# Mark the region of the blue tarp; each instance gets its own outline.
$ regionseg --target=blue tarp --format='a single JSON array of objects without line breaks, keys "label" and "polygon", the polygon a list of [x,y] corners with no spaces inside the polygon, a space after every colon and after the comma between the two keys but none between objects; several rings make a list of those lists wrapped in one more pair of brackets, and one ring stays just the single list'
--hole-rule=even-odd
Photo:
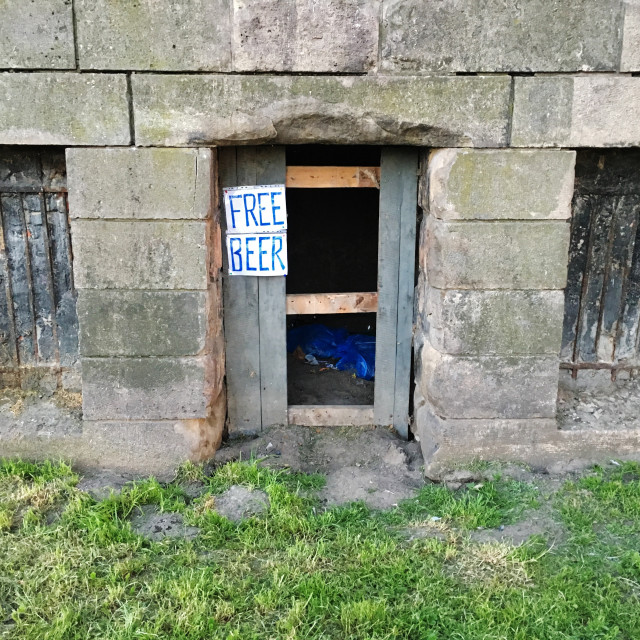
[{"label": "blue tarp", "polygon": [[318,358],[332,358],[337,359],[336,368],[340,370],[355,370],[357,376],[367,380],[373,380],[375,373],[375,337],[361,334],[349,334],[345,329],[331,329],[321,324],[302,325],[287,331],[287,350],[290,354],[299,346],[306,355],[311,354]]}]

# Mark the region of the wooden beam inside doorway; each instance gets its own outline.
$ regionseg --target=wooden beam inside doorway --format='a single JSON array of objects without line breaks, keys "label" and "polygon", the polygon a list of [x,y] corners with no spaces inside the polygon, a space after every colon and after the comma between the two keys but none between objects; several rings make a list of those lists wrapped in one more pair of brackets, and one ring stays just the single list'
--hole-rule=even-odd
[{"label": "wooden beam inside doorway", "polygon": [[378,306],[378,292],[353,292],[351,293],[290,294],[286,298],[286,314],[293,315],[330,314],[355,313],[376,313]]},{"label": "wooden beam inside doorway", "polygon": [[380,188],[380,167],[338,166],[287,166],[285,184],[286,188]]}]

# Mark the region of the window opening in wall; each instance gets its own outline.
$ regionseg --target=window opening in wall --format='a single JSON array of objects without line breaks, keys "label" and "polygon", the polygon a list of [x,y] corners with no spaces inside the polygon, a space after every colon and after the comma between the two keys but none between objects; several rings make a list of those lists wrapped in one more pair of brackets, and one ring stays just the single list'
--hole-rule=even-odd
[{"label": "window opening in wall", "polygon": [[76,310],[76,296],[73,283],[71,241],[69,223],[64,149],[53,147],[0,147],[0,377],[6,385],[14,384],[29,388],[34,384],[47,383],[64,373],[70,373],[76,364],[78,348],[78,324]]},{"label": "window opening in wall", "polygon": [[636,149],[584,149],[577,151],[575,189],[573,198],[567,286],[565,294],[564,324],[561,355],[562,360],[558,409],[558,423],[561,430],[589,429],[626,430],[640,427],[638,408],[640,394],[640,151]]},{"label": "window opening in wall", "polygon": [[375,380],[373,376],[377,307],[380,150],[374,147],[356,147],[302,146],[287,148],[287,198],[289,246],[289,274],[286,280],[287,306],[287,347],[288,405],[346,405],[373,406]]}]

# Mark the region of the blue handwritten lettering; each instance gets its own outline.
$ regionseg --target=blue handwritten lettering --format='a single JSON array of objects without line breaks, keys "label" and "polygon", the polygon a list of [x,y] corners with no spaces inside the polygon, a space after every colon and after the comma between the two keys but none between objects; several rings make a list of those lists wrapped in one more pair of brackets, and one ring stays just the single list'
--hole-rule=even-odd
[{"label": "blue handwritten lettering", "polygon": [[[230,238],[231,260],[231,271],[242,271],[242,257],[241,253],[242,243],[241,238]],[[234,242],[238,245],[236,250],[234,250]],[[237,264],[236,261],[235,256],[237,256]]]},{"label": "blue handwritten lettering", "polygon": [[259,271],[269,271],[268,266],[263,266],[263,260],[262,256],[268,254],[268,250],[262,248],[263,243],[272,239],[268,236],[263,236],[265,235],[259,237],[258,242],[259,264]]},{"label": "blue handwritten lettering", "polygon": [[[272,272],[276,270],[275,263],[276,257],[281,264],[281,269],[285,270],[285,265],[279,255],[283,248],[283,240],[281,236],[273,236],[272,253],[272,268],[271,266]],[[276,252],[276,242],[278,242],[279,246],[278,250]]]},{"label": "blue handwritten lettering", "polygon": [[285,224],[284,220],[277,221],[276,216],[276,211],[281,210],[281,206],[275,204],[275,196],[279,194],[279,191],[273,191],[269,194],[271,195],[271,200],[273,220],[273,226],[281,226]]},{"label": "blue handwritten lettering", "polygon": [[232,221],[232,228],[236,228],[235,218],[235,214],[239,213],[242,211],[239,209],[234,209],[233,204],[233,199],[236,198],[240,198],[243,196],[239,195],[230,195],[229,198],[229,205]]},{"label": "blue handwritten lettering", "polygon": [[[243,198],[245,210],[246,226],[250,227],[249,216],[250,214],[255,226],[258,226],[258,222],[256,218],[254,213],[256,204],[256,198],[254,194],[250,193],[245,193],[247,194],[243,194]],[[248,198],[252,198],[253,200],[251,207],[249,207],[248,202]]]},{"label": "blue handwritten lettering", "polygon": [[255,251],[249,249],[249,242],[254,242],[258,239],[254,236],[246,236],[245,239],[246,266],[246,271],[257,271],[257,268],[250,266],[250,255],[254,255]]}]

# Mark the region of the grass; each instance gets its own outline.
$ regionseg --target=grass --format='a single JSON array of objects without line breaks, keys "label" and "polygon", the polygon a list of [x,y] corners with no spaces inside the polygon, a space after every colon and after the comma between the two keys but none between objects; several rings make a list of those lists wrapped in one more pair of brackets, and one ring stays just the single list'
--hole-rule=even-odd
[{"label": "grass", "polygon": [[[97,502],[75,488],[78,477],[64,464],[0,461],[0,638],[56,640],[171,638],[185,640],[205,639],[330,638],[457,640],[640,639],[640,465],[629,463],[608,470],[598,469],[577,482],[567,484],[551,498],[553,513],[566,525],[566,541],[550,550],[540,536],[517,548],[504,544],[480,545],[469,540],[470,530],[515,522],[542,500],[534,486],[500,478],[453,493],[437,485],[426,486],[416,497],[387,512],[373,512],[360,503],[321,511],[312,493],[323,485],[323,477],[269,470],[253,462],[227,464],[208,478],[194,465],[183,466],[176,481],[164,487],[151,478],[126,489],[119,495]],[[186,522],[202,529],[196,540],[148,541],[132,531],[128,518],[138,505],[155,504],[162,510],[182,512]],[[262,489],[270,496],[269,513],[233,524],[214,512],[215,496],[235,483]],[[206,491],[190,501],[181,487],[191,482],[203,482]],[[408,540],[406,529],[437,531],[439,536]]]}]

